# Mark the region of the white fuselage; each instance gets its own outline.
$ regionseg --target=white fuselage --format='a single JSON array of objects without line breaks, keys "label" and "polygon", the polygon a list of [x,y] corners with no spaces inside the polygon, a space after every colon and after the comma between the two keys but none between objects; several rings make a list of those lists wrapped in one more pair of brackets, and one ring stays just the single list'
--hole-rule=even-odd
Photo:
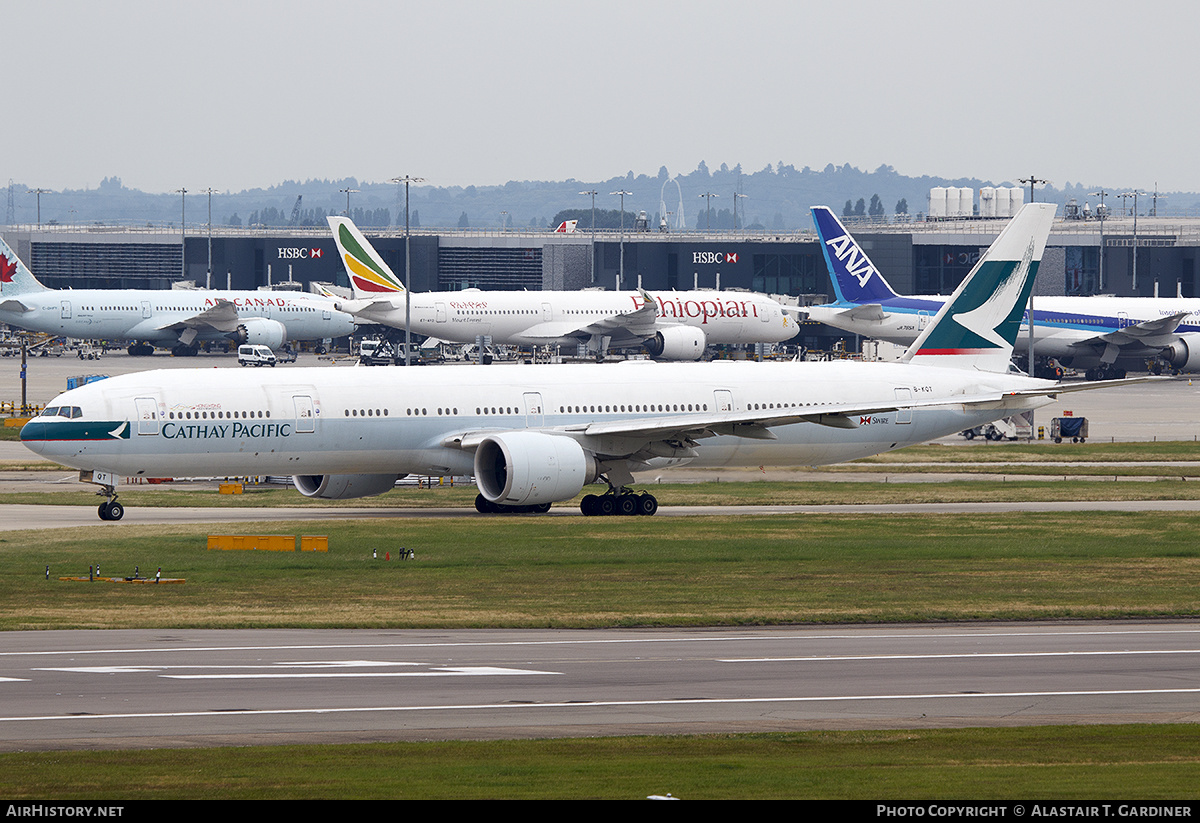
[{"label": "white fuselage", "polygon": [[[463,439],[489,432],[535,431],[573,439],[600,461],[643,454],[641,468],[690,462],[702,466],[808,465],[842,462],[939,437],[1050,401],[1044,398],[1013,398],[981,408],[961,405],[967,400],[1025,388],[1045,388],[1049,383],[1017,375],[970,372],[950,368],[880,363],[674,363],[630,362],[610,365],[538,366],[452,366],[405,371],[402,380],[381,379],[379,370],[325,367],[250,374],[234,369],[151,371],[111,378],[63,393],[48,405],[71,410],[62,416],[35,418],[21,433],[27,447],[63,465],[130,476],[233,476],[251,474],[326,475],[383,473],[445,475],[472,474],[472,452],[461,446]],[[671,446],[735,413],[764,421],[760,436],[696,435],[692,454],[681,460],[646,461],[646,448],[670,458]],[[851,417],[843,427],[804,421],[775,426],[772,418],[910,402],[925,406]],[[602,431],[610,423],[626,427],[617,435]]]},{"label": "white fuselage", "polygon": [[[133,340],[172,344],[180,339],[180,331],[173,327],[215,307],[222,300],[234,303],[239,321],[257,318],[278,322],[286,327],[286,340],[313,340],[342,337],[354,332],[354,318],[335,309],[332,299],[294,292],[169,290],[46,290],[13,295],[11,299],[24,305],[29,311],[0,311],[0,322],[24,329],[77,339]],[[230,339],[230,333],[198,326],[194,340],[203,341]]]},{"label": "white fuselage", "polygon": [[[468,343],[483,335],[491,335],[493,343],[516,345],[568,345],[590,336],[578,330],[611,321],[617,326],[606,330],[616,346],[621,338],[646,336],[621,332],[619,316],[637,311],[645,302],[638,291],[543,291],[537,292],[464,290],[459,292],[411,293],[411,332],[448,341]],[[709,344],[743,344],[783,342],[798,334],[799,326],[775,300],[755,293],[720,291],[657,292],[653,295],[658,308],[655,327],[686,326],[702,330]],[[390,306],[377,306],[357,314],[361,320],[404,329],[406,310],[404,293],[389,295]]]}]

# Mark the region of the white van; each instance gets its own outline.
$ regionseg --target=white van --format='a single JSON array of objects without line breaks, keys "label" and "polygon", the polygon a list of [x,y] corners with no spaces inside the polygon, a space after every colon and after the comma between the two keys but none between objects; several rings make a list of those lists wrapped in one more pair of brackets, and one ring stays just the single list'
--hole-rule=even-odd
[{"label": "white van", "polygon": [[238,349],[238,361],[241,366],[244,366],[252,364],[256,366],[268,365],[274,367],[277,362],[277,358],[268,346],[262,345],[241,345]]}]

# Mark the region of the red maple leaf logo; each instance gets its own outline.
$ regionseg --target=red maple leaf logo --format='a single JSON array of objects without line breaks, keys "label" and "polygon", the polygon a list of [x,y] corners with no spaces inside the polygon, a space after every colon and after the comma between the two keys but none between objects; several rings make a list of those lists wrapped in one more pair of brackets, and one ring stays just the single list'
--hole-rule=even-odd
[{"label": "red maple leaf logo", "polygon": [[17,263],[6,256],[0,256],[0,283],[9,283],[13,281],[13,277],[17,270]]}]

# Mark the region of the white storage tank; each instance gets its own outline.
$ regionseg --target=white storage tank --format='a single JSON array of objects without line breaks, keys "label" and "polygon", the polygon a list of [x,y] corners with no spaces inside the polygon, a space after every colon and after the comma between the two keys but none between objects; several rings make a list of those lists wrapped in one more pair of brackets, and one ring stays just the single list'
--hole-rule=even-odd
[{"label": "white storage tank", "polygon": [[995,195],[996,189],[993,187],[981,187],[979,191],[980,209],[980,218],[992,218],[996,216],[996,206]]},{"label": "white storage tank", "polygon": [[943,187],[932,187],[929,193],[929,206],[928,211],[929,219],[934,220],[944,219],[947,215],[947,189]]},{"label": "white storage tank", "polygon": [[1012,216],[1011,201],[1011,189],[1007,187],[997,187],[994,193],[995,199],[992,217],[999,218],[1006,218]]}]

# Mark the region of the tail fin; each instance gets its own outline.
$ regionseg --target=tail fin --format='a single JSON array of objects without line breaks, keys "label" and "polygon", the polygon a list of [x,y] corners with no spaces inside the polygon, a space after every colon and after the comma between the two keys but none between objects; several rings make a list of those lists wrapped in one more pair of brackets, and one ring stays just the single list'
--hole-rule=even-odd
[{"label": "tail fin", "polygon": [[998,372],[1007,371],[1023,315],[1046,244],[1056,209],[1054,204],[1032,203],[1024,206],[1005,228],[945,304],[936,317],[901,358],[905,361]]},{"label": "tail fin", "polygon": [[13,296],[37,292],[47,291],[46,287],[41,284],[4,240],[0,237],[0,295]]},{"label": "tail fin", "polygon": [[574,233],[578,222],[578,220],[570,220],[566,221],[563,221],[558,227],[554,229],[554,233]]},{"label": "tail fin", "polygon": [[348,274],[355,300],[384,293],[404,293],[405,287],[349,218],[329,216],[327,218],[342,260]]},{"label": "tail fin", "polygon": [[866,254],[829,208],[815,205],[811,210],[838,302],[860,304],[876,303],[899,296],[887,282]]}]

